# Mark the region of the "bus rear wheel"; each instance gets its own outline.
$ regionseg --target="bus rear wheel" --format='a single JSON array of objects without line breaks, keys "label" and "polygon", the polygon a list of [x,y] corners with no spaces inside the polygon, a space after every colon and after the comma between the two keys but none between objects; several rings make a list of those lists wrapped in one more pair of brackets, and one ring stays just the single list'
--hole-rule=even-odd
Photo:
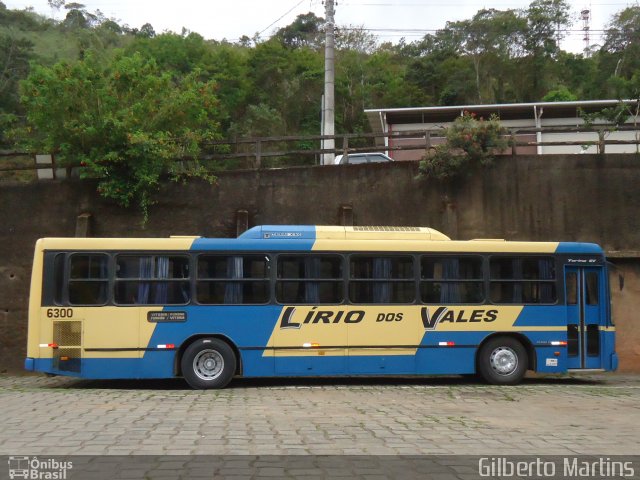
[{"label": "bus rear wheel", "polygon": [[181,368],[183,376],[188,384],[195,389],[216,389],[223,388],[231,381],[236,369],[236,357],[230,346],[222,340],[214,338],[203,338],[195,341],[186,348],[181,360]]},{"label": "bus rear wheel", "polygon": [[513,338],[504,336],[493,338],[484,343],[480,349],[478,355],[477,365],[478,371],[483,379],[491,384],[500,385],[514,385],[520,383],[526,373],[528,362],[527,352],[522,343]]}]

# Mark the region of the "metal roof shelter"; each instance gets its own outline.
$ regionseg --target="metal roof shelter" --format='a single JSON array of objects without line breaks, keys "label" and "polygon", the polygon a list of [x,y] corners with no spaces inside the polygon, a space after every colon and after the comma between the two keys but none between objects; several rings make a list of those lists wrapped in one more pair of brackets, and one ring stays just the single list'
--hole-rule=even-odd
[{"label": "metal roof shelter", "polygon": [[[580,111],[593,113],[605,108],[615,107],[622,101],[611,99],[603,100],[499,104],[420,107],[372,109],[364,110],[373,132],[379,134],[405,131],[437,129],[445,127],[466,112],[473,113],[480,117],[487,118],[492,115],[497,115],[505,127],[531,127],[535,128],[569,126],[577,127],[584,124],[584,120],[580,116]],[[383,137],[376,137],[376,145],[389,147],[388,139]],[[538,146],[537,153],[559,153],[548,147],[544,149]],[[622,100],[627,105],[637,105],[637,100]],[[542,141],[540,133],[537,137],[538,141]]]}]

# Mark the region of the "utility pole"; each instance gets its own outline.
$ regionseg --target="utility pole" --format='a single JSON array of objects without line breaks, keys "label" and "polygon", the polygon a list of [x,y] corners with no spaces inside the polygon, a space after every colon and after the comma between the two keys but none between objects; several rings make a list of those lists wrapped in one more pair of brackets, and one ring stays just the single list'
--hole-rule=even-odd
[{"label": "utility pole", "polygon": [[[334,51],[335,43],[335,39],[334,0],[325,0],[325,14],[326,18],[325,29],[326,40],[325,41],[325,81],[324,86],[323,121],[322,135],[333,136],[335,133],[335,90],[334,86],[335,82],[335,55]],[[330,165],[334,163],[335,153],[327,153],[323,155],[322,165]],[[330,150],[335,149],[335,140],[332,138],[323,140],[323,149]]]}]

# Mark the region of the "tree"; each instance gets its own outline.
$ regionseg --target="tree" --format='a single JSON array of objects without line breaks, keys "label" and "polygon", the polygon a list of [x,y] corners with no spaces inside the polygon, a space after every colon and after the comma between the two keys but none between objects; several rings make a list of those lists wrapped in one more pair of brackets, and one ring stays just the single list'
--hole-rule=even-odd
[{"label": "tree", "polygon": [[477,12],[472,19],[448,24],[446,26],[454,32],[453,36],[464,54],[472,59],[475,76],[476,103],[494,102],[505,97],[506,85],[512,77],[512,66],[516,58],[522,55],[523,33],[527,24],[525,19],[518,15],[516,11],[512,10],[501,11],[493,9],[484,9]]},{"label": "tree", "polygon": [[299,15],[291,24],[278,30],[274,36],[279,39],[286,46],[292,48],[308,47],[311,48],[320,48],[324,43],[324,33],[321,31],[324,24],[324,19],[316,16],[312,11],[308,13]]},{"label": "tree", "polygon": [[640,68],[640,6],[633,6],[624,9],[613,17],[606,31],[604,44],[602,48],[602,52],[611,55],[615,61],[615,69],[610,73],[614,76],[618,76],[629,78]]},{"label": "tree", "polygon": [[87,12],[85,5],[73,2],[72,3],[64,4],[64,8],[68,11],[63,23],[64,26],[70,29],[83,29],[88,28],[97,22],[97,15]]},{"label": "tree", "polygon": [[577,101],[578,97],[570,91],[565,85],[560,85],[554,89],[550,91],[544,96],[542,100],[546,102]]},{"label": "tree", "polygon": [[565,0],[534,0],[526,11],[527,25],[524,41],[524,45],[527,56],[521,63],[521,68],[528,73],[529,94],[524,100],[538,100],[547,88],[545,80],[549,79],[548,68],[551,59],[556,58],[560,51],[560,41],[562,37],[562,30],[571,24],[569,14],[570,8]]},{"label": "tree", "polygon": [[371,54],[376,51],[377,43],[376,37],[365,30],[363,26],[348,26],[346,27],[338,27],[336,30],[335,45],[337,50],[352,50],[364,54]]},{"label": "tree", "polygon": [[527,9],[526,16],[528,24],[527,33],[525,40],[525,46],[528,52],[532,54],[548,56],[553,56],[559,52],[560,42],[563,36],[562,30],[571,24],[569,12],[571,8],[565,0],[534,0]]},{"label": "tree", "polygon": [[18,85],[20,81],[26,77],[29,71],[29,62],[32,58],[33,45],[30,41],[11,34],[0,34],[0,112],[16,112],[19,108],[19,102]]},{"label": "tree", "polygon": [[[82,177],[98,178],[98,193],[125,207],[137,202],[146,220],[153,193],[157,190],[161,176],[167,172],[175,179],[185,175],[206,176],[196,159],[200,142],[218,137],[216,85],[212,82],[203,82],[198,79],[198,71],[177,80],[171,73],[163,71],[153,60],[145,59],[139,54],[128,56],[120,54],[108,64],[100,64],[90,51],[83,60],[74,63],[62,62],[50,67],[37,66],[22,85],[22,100],[26,108],[29,134],[23,137],[23,143],[33,151],[55,153],[62,162],[83,165]],[[187,157],[194,162],[187,168],[174,160]]]},{"label": "tree", "polygon": [[[256,105],[249,105],[241,120],[239,118],[237,123],[233,123],[229,129],[229,133],[232,138],[247,138],[262,137],[281,136],[285,134],[285,123],[279,111],[263,103]],[[240,144],[236,146],[236,153],[246,153],[247,155],[242,163],[245,168],[256,167],[255,163],[254,148],[254,144]],[[269,147],[273,149],[285,151],[288,148],[286,143],[269,142]],[[238,160],[225,162],[227,166],[235,167],[240,166]],[[273,164],[275,159],[267,159]]]},{"label": "tree", "polygon": [[145,23],[140,29],[137,34],[139,36],[147,38],[152,38],[156,36],[156,33],[153,27],[150,23]]},{"label": "tree", "polygon": [[126,50],[129,53],[139,52],[143,57],[155,60],[161,68],[175,72],[180,75],[188,73],[198,69],[205,69],[211,65],[211,48],[199,34],[186,31],[182,34],[170,33],[164,33],[160,35],[148,35],[150,29],[145,29],[147,34],[137,36],[134,42],[129,45]]},{"label": "tree", "polygon": [[225,129],[229,127],[231,123],[240,121],[244,118],[251,87],[250,73],[248,65],[249,53],[246,48],[226,43],[222,43],[215,45],[211,45],[211,50],[206,61],[198,67],[207,73],[208,77],[218,85],[217,95],[220,103],[220,122]]},{"label": "tree", "polygon": [[293,49],[287,48],[277,39],[272,38],[268,41],[258,44],[250,53],[247,64],[250,78],[249,93],[247,100],[248,105],[264,104],[280,112],[285,124],[285,134],[290,135],[294,134],[315,133],[319,131],[320,120],[318,112],[322,89],[322,81],[324,76],[323,57],[319,52],[305,47]]}]

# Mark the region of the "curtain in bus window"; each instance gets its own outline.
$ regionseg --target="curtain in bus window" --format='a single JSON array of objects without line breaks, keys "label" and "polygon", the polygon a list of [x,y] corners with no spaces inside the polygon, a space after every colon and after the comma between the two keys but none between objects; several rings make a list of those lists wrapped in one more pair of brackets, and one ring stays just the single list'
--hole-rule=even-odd
[{"label": "curtain in bus window", "polygon": [[153,272],[153,257],[140,257],[139,268],[139,277],[141,280],[138,285],[137,299],[135,303],[142,304],[149,304],[150,285],[150,281],[143,281],[143,279],[148,279],[152,278]]},{"label": "curtain in bus window", "polygon": [[[225,288],[224,299],[224,304],[241,304],[243,299],[242,290],[243,284],[238,281],[226,282]],[[243,257],[237,256],[227,257],[227,279],[240,280],[244,277],[243,266]]]},{"label": "curtain in bus window", "polygon": [[[515,279],[522,280],[523,276],[522,259],[511,259],[512,267],[512,278]],[[523,299],[523,286],[522,282],[513,282],[512,303],[522,303]]]},{"label": "curtain in bus window", "polygon": [[[441,302],[446,303],[460,303],[461,301],[460,282],[441,282]],[[444,258],[441,260],[442,264],[442,276],[443,280],[456,280],[461,278],[460,273],[460,263],[458,258]]]},{"label": "curtain in bus window", "polygon": [[[539,278],[541,280],[554,280],[554,275],[553,260],[549,258],[542,258],[538,260]],[[541,282],[540,285],[540,296],[539,303],[555,303],[554,287],[553,283]]]},{"label": "curtain in bus window", "polygon": [[[321,268],[321,258],[317,257],[304,257],[304,278],[309,279],[316,279],[320,278]],[[304,291],[305,302],[313,304],[320,303],[320,293],[319,282],[315,281],[304,282],[305,292]]]},{"label": "curtain in bus window", "polygon": [[[378,279],[391,279],[392,259],[390,258],[373,258],[373,278]],[[391,303],[391,291],[392,286],[390,282],[383,282],[377,281],[373,283],[373,303]]]},{"label": "curtain in bus window", "polygon": [[[155,282],[154,301],[153,303],[160,304],[166,304],[168,301],[168,282],[164,281],[160,282]],[[155,278],[160,279],[169,279],[169,257],[159,256],[156,260],[156,274]]]}]

